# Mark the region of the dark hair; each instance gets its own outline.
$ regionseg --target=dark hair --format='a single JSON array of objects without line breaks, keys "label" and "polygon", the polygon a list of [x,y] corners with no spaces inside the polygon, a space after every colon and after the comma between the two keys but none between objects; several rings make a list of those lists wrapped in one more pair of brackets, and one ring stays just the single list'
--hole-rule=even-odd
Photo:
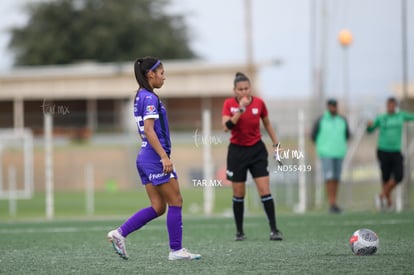
[{"label": "dark hair", "polygon": [[240,72],[237,72],[235,76],[234,83],[234,88],[238,82],[244,81],[248,81],[250,84],[250,81],[248,77],[244,74]]},{"label": "dark hair", "polygon": [[335,99],[328,99],[327,102],[328,107],[329,105],[333,106],[337,106],[337,100]]},{"label": "dark hair", "polygon": [[390,97],[387,99],[387,103],[392,103],[390,102],[397,104],[397,99],[394,97]]},{"label": "dark hair", "polygon": [[139,58],[135,61],[134,66],[135,77],[138,83],[140,88],[144,88],[149,91],[152,91],[152,89],[148,82],[147,75],[148,71],[156,71],[157,68],[162,64],[159,59],[158,59],[154,57],[146,57],[142,58]]}]

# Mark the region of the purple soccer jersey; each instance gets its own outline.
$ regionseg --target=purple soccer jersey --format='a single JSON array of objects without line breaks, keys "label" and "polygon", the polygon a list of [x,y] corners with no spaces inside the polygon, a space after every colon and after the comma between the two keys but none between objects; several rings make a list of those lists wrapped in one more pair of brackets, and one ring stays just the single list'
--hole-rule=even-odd
[{"label": "purple soccer jersey", "polygon": [[138,132],[141,137],[142,141],[141,149],[136,159],[137,168],[143,184],[151,183],[155,185],[161,184],[169,181],[170,178],[177,177],[175,171],[170,174],[164,174],[163,172],[161,160],[159,156],[149,143],[144,132],[144,121],[147,119],[154,119],[154,130],[161,144],[168,155],[170,155],[171,149],[171,144],[166,109],[155,94],[144,89],[140,89],[136,96],[134,104],[134,116],[138,128]]},{"label": "purple soccer jersey", "polygon": [[[166,110],[164,106],[155,94],[144,89],[140,89],[136,97],[134,105],[134,116],[138,127],[138,131],[142,139],[142,145],[141,147],[143,151],[152,151],[155,155],[156,153],[153,148],[148,143],[147,139],[144,132],[144,120],[149,119],[155,119],[154,129],[160,142],[164,149],[167,153],[169,155],[171,151],[171,146],[169,129],[167,117]],[[162,119],[164,124],[163,128],[160,119]]]}]

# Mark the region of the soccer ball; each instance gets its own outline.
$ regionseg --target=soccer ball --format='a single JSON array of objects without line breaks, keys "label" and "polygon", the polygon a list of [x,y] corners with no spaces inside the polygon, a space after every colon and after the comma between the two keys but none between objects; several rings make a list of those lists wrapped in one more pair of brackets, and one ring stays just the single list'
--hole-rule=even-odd
[{"label": "soccer ball", "polygon": [[375,254],[378,249],[379,245],[379,239],[376,233],[373,231],[369,229],[360,229],[356,231],[355,231],[351,237],[349,241],[351,249],[355,255],[367,256]]}]

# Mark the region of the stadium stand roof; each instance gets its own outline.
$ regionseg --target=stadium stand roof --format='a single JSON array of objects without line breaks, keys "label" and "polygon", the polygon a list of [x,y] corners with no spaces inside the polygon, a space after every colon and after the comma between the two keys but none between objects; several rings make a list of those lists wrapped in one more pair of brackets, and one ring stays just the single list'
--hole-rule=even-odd
[{"label": "stadium stand roof", "polygon": [[[121,63],[109,63],[105,64],[86,62],[72,65],[24,67],[16,68],[0,73],[0,100],[11,100],[18,99],[22,100],[43,99],[93,99],[112,98],[112,99],[129,97],[137,88],[133,68],[133,62]],[[246,72],[247,64],[232,64],[214,63],[196,60],[197,61],[168,61],[164,62],[167,80],[160,92],[163,97],[207,97],[228,95],[231,93],[234,76],[237,71]],[[256,66],[252,66],[250,70],[252,79],[256,76]]]}]

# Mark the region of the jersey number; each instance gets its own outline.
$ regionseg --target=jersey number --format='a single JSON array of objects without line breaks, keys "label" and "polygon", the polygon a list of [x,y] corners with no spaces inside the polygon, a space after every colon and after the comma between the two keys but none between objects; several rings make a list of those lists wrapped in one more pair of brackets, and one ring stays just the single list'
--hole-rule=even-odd
[{"label": "jersey number", "polygon": [[136,121],[139,131],[139,133],[142,135],[140,136],[144,136],[144,125],[142,116],[138,116],[136,117]]}]

